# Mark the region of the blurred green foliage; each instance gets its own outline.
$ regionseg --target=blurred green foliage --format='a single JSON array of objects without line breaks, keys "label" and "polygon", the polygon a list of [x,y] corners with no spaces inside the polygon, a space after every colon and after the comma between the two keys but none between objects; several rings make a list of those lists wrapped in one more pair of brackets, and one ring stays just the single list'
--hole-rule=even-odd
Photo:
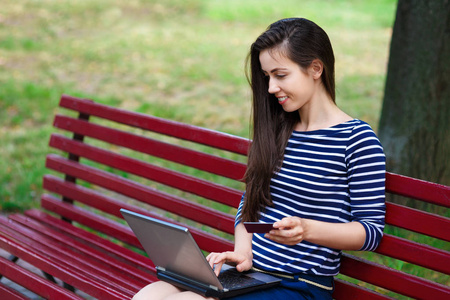
[{"label": "blurred green foliage", "polygon": [[350,115],[367,121],[376,129],[381,105],[391,31],[395,14],[396,0],[373,1],[351,0],[296,1],[236,0],[169,0],[165,1],[53,0],[4,0],[1,5],[0,20],[0,206],[3,211],[20,210],[38,206],[40,196],[45,154],[51,151],[47,145],[60,94],[66,93],[141,112],[169,118],[248,137],[250,110],[250,92],[244,73],[244,63],[250,44],[272,22],[285,17],[301,16],[313,20],[327,31],[334,46],[336,59],[337,103]]}]

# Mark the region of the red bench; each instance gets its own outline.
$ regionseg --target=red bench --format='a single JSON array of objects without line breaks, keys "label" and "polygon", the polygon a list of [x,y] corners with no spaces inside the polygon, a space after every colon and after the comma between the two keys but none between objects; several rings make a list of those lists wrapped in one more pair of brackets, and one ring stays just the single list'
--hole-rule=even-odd
[{"label": "red bench", "polygon": [[[43,187],[49,192],[41,196],[41,209],[32,209],[24,213],[0,217],[0,247],[14,256],[35,266],[48,276],[40,277],[4,259],[0,259],[0,273],[37,294],[54,299],[79,299],[73,292],[79,290],[100,299],[128,299],[141,288],[156,279],[154,265],[144,256],[139,243],[121,217],[119,209],[124,208],[189,227],[200,247],[206,251],[223,251],[232,249],[232,240],[234,216],[244,187],[241,181],[245,170],[245,160],[249,143],[247,139],[185,124],[128,111],[69,96],[62,96],[60,107],[73,111],[55,117],[54,126],[67,134],[53,133],[50,139],[51,152],[45,160],[49,173],[43,177]],[[450,187],[386,173],[386,189],[388,193],[403,195],[439,207],[440,215],[387,202],[386,222],[396,235],[386,234],[375,254],[344,253],[340,275],[336,282],[335,299],[387,299],[401,295],[424,299],[450,299],[449,277],[450,271],[449,233],[450,221],[446,208],[450,207]],[[10,299],[21,299],[19,294],[0,284],[0,293],[10,295]],[[390,268],[416,264],[410,273]],[[52,282],[55,277],[64,282],[65,290]],[[422,270],[427,279],[412,274],[418,269]],[[418,236],[424,242],[420,243],[415,240]]]}]

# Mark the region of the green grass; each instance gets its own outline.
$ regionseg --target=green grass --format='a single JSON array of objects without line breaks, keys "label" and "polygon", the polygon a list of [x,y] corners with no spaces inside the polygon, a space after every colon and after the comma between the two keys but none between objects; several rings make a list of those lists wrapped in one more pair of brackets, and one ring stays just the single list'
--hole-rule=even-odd
[{"label": "green grass", "polygon": [[0,13],[0,180],[0,206],[2,210],[21,210],[38,205],[41,189],[44,155],[49,151],[47,144],[59,97],[63,93],[94,99],[100,102],[244,136],[248,136],[250,111],[249,90],[244,74],[244,61],[250,44],[272,22],[284,17],[301,16],[312,19],[328,32],[334,46],[336,58],[337,102],[346,112],[369,123],[376,129],[380,112],[391,31],[395,13],[396,0],[378,1],[301,1],[287,0],[276,4],[272,1],[251,0],[209,1],[194,0],[144,1],[116,1],[98,0],[62,1],[5,0]]}]

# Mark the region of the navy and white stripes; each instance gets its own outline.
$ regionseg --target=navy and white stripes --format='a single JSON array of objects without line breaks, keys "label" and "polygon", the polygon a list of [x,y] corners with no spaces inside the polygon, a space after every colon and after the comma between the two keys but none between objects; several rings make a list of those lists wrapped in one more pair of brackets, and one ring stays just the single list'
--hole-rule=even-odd
[{"label": "navy and white stripes", "polygon": [[[366,231],[366,241],[361,250],[374,250],[380,242],[384,227],[385,201],[385,158],[381,144],[373,131],[367,123],[359,120],[353,120],[325,129],[308,132],[293,132],[286,147],[283,164],[280,170],[271,181],[271,195],[275,207],[267,207],[260,220],[262,222],[275,222],[287,216],[294,216],[328,222],[339,223],[358,221],[363,225]],[[321,246],[304,241],[294,246],[286,246],[265,239],[263,234],[254,234],[252,243],[255,268],[292,273],[304,272],[319,275],[337,275],[339,271],[341,251]],[[240,221],[242,200],[236,218],[236,226]]]}]

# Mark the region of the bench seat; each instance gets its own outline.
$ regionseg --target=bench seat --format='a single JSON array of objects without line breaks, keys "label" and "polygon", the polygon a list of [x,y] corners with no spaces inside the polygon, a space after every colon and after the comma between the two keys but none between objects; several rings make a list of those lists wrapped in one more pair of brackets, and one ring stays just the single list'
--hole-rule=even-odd
[{"label": "bench seat", "polygon": [[[49,144],[52,149],[45,160],[49,172],[43,178],[43,187],[48,192],[41,196],[41,208],[0,217],[0,248],[43,271],[44,277],[36,275],[6,259],[0,259],[0,274],[43,297],[53,299],[82,299],[75,291],[80,290],[96,299],[129,299],[141,288],[157,279],[154,265],[145,255],[137,239],[122,218],[119,209],[124,208],[189,228],[196,241],[205,252],[233,250],[234,215],[244,188],[242,180],[249,143],[247,139],[207,129],[129,111],[70,96],[62,95],[60,106],[67,113],[55,115],[54,126],[59,130],[51,135]],[[341,276],[336,280],[335,299],[391,299],[400,296],[424,299],[450,299],[450,267],[449,236],[450,220],[446,211],[450,206],[450,187],[427,182],[391,173],[386,173],[386,193],[415,199],[423,207],[432,207],[433,212],[394,203],[387,202],[386,224],[393,230],[386,233],[374,255],[361,255],[357,252],[345,252],[342,259]],[[16,291],[0,283],[0,293],[12,299],[27,299]],[[415,265],[426,274],[425,278],[403,270],[402,265]],[[53,282],[54,277],[64,283],[63,287]]]}]

